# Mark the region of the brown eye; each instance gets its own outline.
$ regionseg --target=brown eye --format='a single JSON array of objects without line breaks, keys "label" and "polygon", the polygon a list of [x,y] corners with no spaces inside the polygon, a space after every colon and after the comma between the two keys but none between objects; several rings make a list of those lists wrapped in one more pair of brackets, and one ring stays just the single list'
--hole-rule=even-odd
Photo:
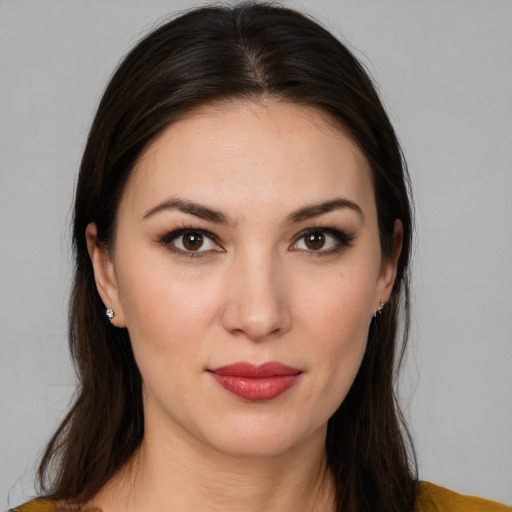
[{"label": "brown eye", "polygon": [[304,238],[305,245],[311,250],[315,251],[323,248],[325,244],[325,237],[322,232],[318,231],[319,232],[314,232],[307,235]]},{"label": "brown eye", "polygon": [[202,246],[204,241],[203,236],[199,233],[190,233],[183,235],[182,240],[183,247],[187,250],[191,251],[195,251],[199,250]]},{"label": "brown eye", "polygon": [[293,251],[301,251],[310,254],[308,255],[325,256],[337,253],[351,246],[355,236],[345,231],[331,227],[324,228],[314,228],[308,229],[297,235],[296,241],[289,249]]},{"label": "brown eye", "polygon": [[221,246],[215,242],[214,236],[201,230],[183,228],[172,231],[160,239],[160,243],[168,247],[171,251],[181,255],[186,255],[190,256],[194,255],[199,256],[209,252],[216,251],[222,252],[223,250]]}]

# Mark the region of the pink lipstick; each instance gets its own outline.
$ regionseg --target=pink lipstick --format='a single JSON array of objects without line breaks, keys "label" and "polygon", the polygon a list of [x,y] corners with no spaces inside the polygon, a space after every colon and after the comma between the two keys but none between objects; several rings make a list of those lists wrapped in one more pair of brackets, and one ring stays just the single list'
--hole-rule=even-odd
[{"label": "pink lipstick", "polygon": [[270,362],[259,365],[255,365],[245,362],[240,362],[213,369],[209,371],[212,376],[223,388],[245,400],[257,402],[268,401],[277,397],[289,389],[297,383],[302,373],[301,370],[276,362]]}]

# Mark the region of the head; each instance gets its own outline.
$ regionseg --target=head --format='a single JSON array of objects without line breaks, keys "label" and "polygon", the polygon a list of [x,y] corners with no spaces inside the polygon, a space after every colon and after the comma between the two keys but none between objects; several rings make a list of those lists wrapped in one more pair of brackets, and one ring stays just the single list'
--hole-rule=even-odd
[{"label": "head", "polygon": [[[360,493],[369,505],[411,502],[411,487],[386,494],[385,474],[411,481],[393,388],[399,307],[403,308],[407,324],[408,266],[412,226],[407,173],[397,139],[369,77],[347,48],[317,24],[295,11],[263,5],[249,5],[231,8],[206,8],[190,12],[150,33],[123,60],[106,89],[93,124],[82,161],[76,195],[74,225],[76,269],[70,314],[70,342],[79,377],[78,399],[45,456],[47,465],[63,435],[61,477],[55,494],[69,498],[89,498],[137,451],[145,434],[144,403],[158,402],[158,382],[146,382],[153,359],[145,357],[142,339],[156,339],[171,310],[158,311],[158,301],[144,311],[140,297],[177,303],[173,336],[185,335],[196,313],[205,327],[193,333],[213,347],[218,339],[238,338],[232,358],[207,360],[211,368],[249,356],[255,361],[266,359],[258,347],[266,345],[265,354],[291,354],[294,347],[286,348],[293,328],[320,337],[319,345],[332,362],[339,355],[343,373],[330,364],[322,369],[339,376],[339,389],[322,395],[325,403],[317,408],[306,406],[294,420],[304,439],[327,423],[327,463],[337,482],[338,501],[352,506]],[[347,251],[343,266],[334,256],[304,257],[305,252],[314,252],[320,235],[320,247],[350,247],[353,237],[366,240],[359,253]],[[216,447],[239,454],[249,440],[235,436],[240,446],[227,444],[220,424],[216,433],[192,432]],[[183,233],[193,245],[201,231],[204,257],[186,260],[168,251],[185,250]],[[146,217],[140,230],[157,242],[148,253],[138,251],[135,219]],[[197,206],[208,207],[194,233],[178,231],[198,213]],[[253,410],[242,404],[235,410],[241,426],[254,423]],[[163,258],[171,259],[169,281],[176,291],[161,288]],[[289,360],[308,378],[308,364],[318,358],[318,350],[310,358]],[[314,217],[316,228],[342,224],[344,228],[302,233]],[[267,427],[278,416],[269,406],[260,412]],[[336,289],[335,272],[347,273],[347,289]],[[146,329],[144,320],[153,310],[157,320],[153,331]],[[280,437],[254,429],[254,441]],[[112,326],[105,318],[107,306],[118,312]],[[380,317],[371,319],[381,299],[387,302]],[[308,301],[303,298],[320,281],[324,295],[313,291]],[[344,350],[340,350],[331,325],[338,328]],[[172,208],[155,209],[169,198],[175,202]],[[319,382],[317,394],[329,389],[328,382]],[[270,454],[282,448],[263,442]],[[93,448],[101,436],[105,450]],[[80,459],[81,472],[69,469]],[[189,291],[191,281],[197,289],[197,298]],[[158,279],[147,285],[151,271]],[[136,281],[136,267],[144,278]],[[306,309],[319,313],[313,319]],[[339,174],[335,162],[343,162]],[[207,164],[212,171],[201,174]]]}]

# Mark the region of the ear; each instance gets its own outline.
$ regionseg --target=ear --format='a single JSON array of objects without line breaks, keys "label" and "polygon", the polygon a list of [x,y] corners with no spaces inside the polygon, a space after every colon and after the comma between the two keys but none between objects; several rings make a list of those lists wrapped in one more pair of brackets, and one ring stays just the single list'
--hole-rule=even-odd
[{"label": "ear", "polygon": [[126,327],[125,318],[118,291],[117,280],[113,263],[111,260],[108,250],[99,243],[97,232],[97,227],[95,223],[89,223],[86,228],[85,234],[88,252],[92,263],[96,287],[99,294],[106,308],[113,308],[115,315],[111,322],[114,325],[118,327]]},{"label": "ear", "polygon": [[378,310],[380,306],[380,301],[388,302],[392,291],[396,276],[398,262],[402,248],[403,240],[403,224],[399,219],[395,219],[394,228],[392,238],[392,255],[389,257],[383,258],[380,271],[377,287],[376,299],[378,303],[374,308]]}]

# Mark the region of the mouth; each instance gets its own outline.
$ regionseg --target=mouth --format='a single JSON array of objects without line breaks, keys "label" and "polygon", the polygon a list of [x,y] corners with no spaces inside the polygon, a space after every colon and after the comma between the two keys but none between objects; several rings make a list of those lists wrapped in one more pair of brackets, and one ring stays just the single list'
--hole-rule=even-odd
[{"label": "mouth", "polygon": [[273,400],[294,386],[299,380],[303,372],[299,369],[288,366],[278,362],[272,362],[256,365],[245,362],[240,362],[208,370],[208,371],[217,382],[227,391],[247,401],[256,402],[261,402]]}]

